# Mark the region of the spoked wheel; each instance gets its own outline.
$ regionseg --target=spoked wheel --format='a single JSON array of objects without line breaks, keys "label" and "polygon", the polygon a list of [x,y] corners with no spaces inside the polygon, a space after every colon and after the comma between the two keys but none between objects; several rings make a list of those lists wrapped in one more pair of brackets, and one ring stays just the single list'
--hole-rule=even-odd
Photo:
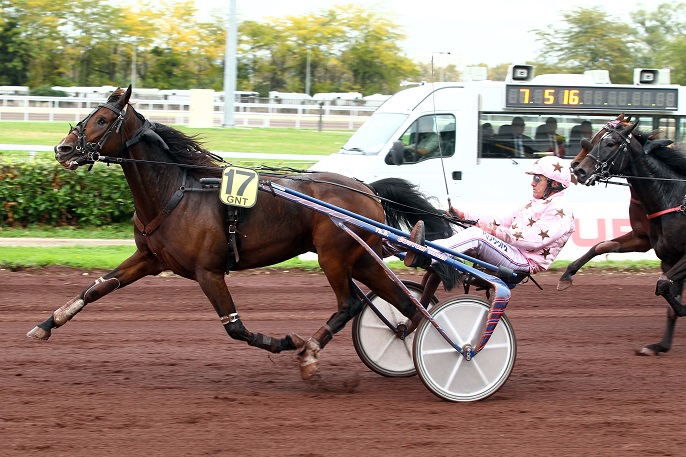
[{"label": "spoked wheel", "polygon": [[[503,315],[486,346],[469,361],[453,348],[433,326],[428,319],[424,319],[415,331],[414,346],[414,363],[420,379],[431,392],[443,399],[450,401],[474,401],[484,399],[496,392],[507,380],[514,366],[516,355],[516,342],[513,329],[507,317]],[[489,312],[489,302],[478,297],[463,295],[448,300],[431,310],[432,316],[453,342],[461,347],[468,344],[476,348]]]},{"label": "spoked wheel", "polygon": [[[365,305],[362,311],[354,318],[352,326],[352,336],[355,349],[362,362],[373,371],[383,376],[392,377],[408,377],[416,374],[412,353],[414,333],[410,334],[403,340],[397,337],[396,333],[383,322],[370,307]],[[370,292],[367,297],[389,322],[395,325],[407,322],[407,318],[388,302]],[[421,284],[403,280],[404,284],[418,300],[424,291]],[[430,301],[429,308],[437,303],[438,299],[434,296]]]}]

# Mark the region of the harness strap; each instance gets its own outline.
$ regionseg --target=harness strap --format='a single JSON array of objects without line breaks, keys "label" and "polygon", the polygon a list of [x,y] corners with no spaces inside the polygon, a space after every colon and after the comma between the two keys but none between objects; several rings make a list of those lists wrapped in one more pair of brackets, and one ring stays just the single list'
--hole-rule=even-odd
[{"label": "harness strap", "polygon": [[667,209],[648,215],[647,216],[648,219],[653,219],[662,216],[662,215],[674,212],[680,212],[685,213],[686,211],[686,194],[682,203],[680,206],[679,206]]},{"label": "harness strap", "polygon": [[228,229],[228,238],[230,251],[233,258],[231,262],[231,266],[240,260],[237,243],[236,236],[236,228],[238,220],[238,208],[234,207],[229,207],[227,211]]},{"label": "harness strap", "polygon": [[183,173],[182,183],[180,187],[169,200],[165,207],[151,222],[146,225],[141,221],[136,212],[134,212],[134,223],[137,229],[146,237],[150,235],[153,231],[157,229],[175,208],[182,198],[186,190],[185,186],[187,174],[185,169]]},{"label": "harness strap", "polygon": [[660,211],[656,213],[651,214],[647,216],[648,219],[652,219],[672,212],[684,212],[686,208],[682,205],[680,206],[671,208]]}]

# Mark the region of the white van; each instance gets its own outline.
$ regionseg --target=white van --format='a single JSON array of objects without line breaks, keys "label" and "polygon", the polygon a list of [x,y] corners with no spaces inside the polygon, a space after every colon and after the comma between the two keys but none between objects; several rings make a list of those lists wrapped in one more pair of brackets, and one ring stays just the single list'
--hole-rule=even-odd
[{"label": "white van", "polygon": [[[665,70],[637,69],[635,85],[610,85],[607,72],[591,71],[583,75],[544,75],[533,78],[534,68],[526,65],[512,65],[506,81],[477,81],[425,84],[400,91],[380,106],[339,151],[313,165],[312,170],[337,172],[369,182],[388,177],[400,177],[416,183],[425,194],[437,197],[437,205],[446,208],[449,200],[458,208],[486,208],[495,212],[521,204],[531,198],[530,176],[525,174],[535,158],[554,153],[568,161],[580,150],[579,139],[597,131],[622,112],[642,121],[638,127],[643,130],[662,129],[665,137],[680,140],[686,131],[684,87],[666,84]],[[577,230],[557,259],[575,259],[600,241],[616,237],[630,230],[628,219],[629,190],[623,185],[610,185],[603,189],[573,186],[567,191],[577,219]],[[438,147],[429,151],[420,146],[428,134],[436,138]],[[646,258],[646,255],[634,254],[633,258]],[[653,78],[644,79],[644,74],[651,74]],[[515,132],[524,134],[515,140]],[[627,254],[614,258],[628,259]],[[655,258],[651,251],[647,258]]]}]

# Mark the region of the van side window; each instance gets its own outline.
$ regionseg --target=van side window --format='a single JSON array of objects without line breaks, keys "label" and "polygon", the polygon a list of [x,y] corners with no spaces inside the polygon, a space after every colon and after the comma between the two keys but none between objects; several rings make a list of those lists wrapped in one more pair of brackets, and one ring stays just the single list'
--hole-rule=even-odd
[{"label": "van side window", "polygon": [[[454,115],[427,115],[419,118],[403,133],[399,139],[402,143],[403,151],[402,164],[413,164],[442,157],[449,157],[453,156],[455,152],[456,132],[456,125]],[[389,163],[397,163],[398,157],[395,162],[386,162]]]},{"label": "van side window", "polygon": [[559,114],[554,115],[506,113],[485,113],[481,115],[479,135],[479,153],[481,158],[537,158],[549,155],[555,155],[562,158],[573,158],[580,150],[580,139],[585,138],[590,138],[593,132],[598,130],[597,124],[604,125],[606,117],[590,115],[584,118],[574,115]]}]

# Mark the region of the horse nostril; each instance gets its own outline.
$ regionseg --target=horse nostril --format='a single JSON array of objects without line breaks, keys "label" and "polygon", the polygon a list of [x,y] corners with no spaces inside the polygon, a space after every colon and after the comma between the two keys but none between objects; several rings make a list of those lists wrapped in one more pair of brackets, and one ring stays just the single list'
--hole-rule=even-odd
[{"label": "horse nostril", "polygon": [[73,151],[73,147],[68,145],[62,144],[55,146],[54,150],[55,152],[55,156],[56,158],[63,157],[69,154]]}]

